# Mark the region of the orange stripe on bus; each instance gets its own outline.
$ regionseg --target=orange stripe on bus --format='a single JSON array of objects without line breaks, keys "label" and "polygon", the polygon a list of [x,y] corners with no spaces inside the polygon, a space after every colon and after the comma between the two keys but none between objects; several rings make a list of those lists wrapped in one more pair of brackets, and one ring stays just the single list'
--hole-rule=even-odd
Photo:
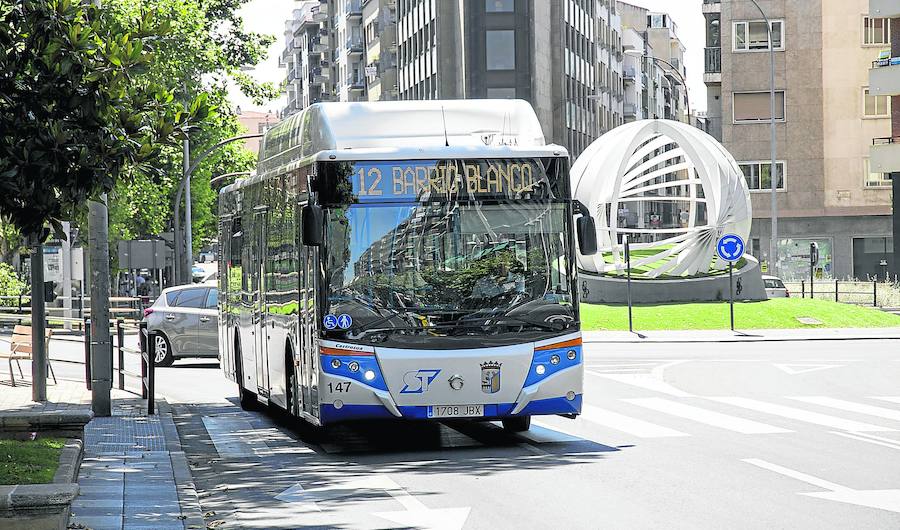
[{"label": "orange stripe on bus", "polygon": [[341,349],[325,347],[320,347],[320,355],[331,355],[354,356],[374,356],[374,352],[367,352]]},{"label": "orange stripe on bus", "polygon": [[535,348],[536,351],[557,349],[571,347],[582,346],[582,338],[576,338],[568,341],[557,343],[547,345]]}]

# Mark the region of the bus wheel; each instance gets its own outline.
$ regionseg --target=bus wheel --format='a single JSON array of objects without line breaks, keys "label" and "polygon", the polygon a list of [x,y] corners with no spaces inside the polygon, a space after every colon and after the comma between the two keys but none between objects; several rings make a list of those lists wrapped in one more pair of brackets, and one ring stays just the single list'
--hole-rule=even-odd
[{"label": "bus wheel", "polygon": [[235,354],[236,379],[238,384],[239,400],[240,405],[243,410],[251,411],[258,409],[258,402],[254,393],[253,393],[243,388],[243,365],[240,346],[240,342],[236,339],[235,344]]},{"label": "bus wheel", "polygon": [[504,429],[509,432],[523,432],[530,429],[531,416],[519,416],[515,417],[502,419],[502,424]]}]

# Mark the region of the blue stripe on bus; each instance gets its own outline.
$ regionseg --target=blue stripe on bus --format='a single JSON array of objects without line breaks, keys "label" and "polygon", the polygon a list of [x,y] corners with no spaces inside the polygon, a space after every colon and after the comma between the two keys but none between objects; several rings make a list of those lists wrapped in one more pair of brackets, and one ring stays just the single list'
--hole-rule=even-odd
[{"label": "blue stripe on bus", "polygon": [[[364,385],[380,390],[387,391],[387,386],[380,369],[378,362],[374,356],[352,356],[330,355],[320,355],[321,369],[327,374],[346,377],[357,381]],[[352,362],[358,362],[359,368],[357,372],[351,372],[348,365]],[[371,369],[375,376],[371,381],[365,379],[364,374]],[[333,368],[331,365],[333,359],[341,360],[341,365],[337,368]]]},{"label": "blue stripe on bus", "polygon": [[[577,346],[548,350],[534,351],[533,362],[523,387],[527,387],[539,382],[560,371],[578,364],[582,362],[582,346]],[[559,356],[560,360],[558,364],[554,365],[549,360],[554,354]],[[539,375],[535,370],[538,365],[543,365],[545,369],[544,374]],[[569,360],[567,354],[569,350],[574,350],[576,355],[574,360]]]},{"label": "blue stripe on bus", "polygon": [[[344,404],[339,410],[331,404],[322,404],[320,410],[320,416],[323,422],[327,423],[331,422],[364,419],[397,418],[381,405],[364,405]],[[582,395],[579,394],[571,401],[564,397],[548,398],[531,402],[516,416],[533,415],[580,414],[582,405]],[[502,404],[484,404],[484,419],[489,419],[509,417],[515,403],[506,403]],[[428,419],[427,412],[428,406],[399,406],[403,419]]]}]

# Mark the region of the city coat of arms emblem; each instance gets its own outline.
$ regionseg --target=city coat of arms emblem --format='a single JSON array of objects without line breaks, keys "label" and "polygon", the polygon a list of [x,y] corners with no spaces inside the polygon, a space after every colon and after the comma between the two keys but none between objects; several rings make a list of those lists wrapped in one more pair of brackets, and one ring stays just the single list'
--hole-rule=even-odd
[{"label": "city coat of arms emblem", "polygon": [[501,362],[489,361],[481,364],[481,374],[482,388],[483,392],[492,394],[497,392],[500,390],[501,378]]}]

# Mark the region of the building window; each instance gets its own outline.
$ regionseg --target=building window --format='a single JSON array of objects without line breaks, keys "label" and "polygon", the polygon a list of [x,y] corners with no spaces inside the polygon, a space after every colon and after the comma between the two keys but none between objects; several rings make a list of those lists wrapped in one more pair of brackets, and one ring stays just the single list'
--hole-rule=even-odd
[{"label": "building window", "polygon": [[892,184],[891,173],[882,173],[872,172],[869,158],[863,159],[864,165],[864,187],[868,189],[877,188],[889,188]]},{"label": "building window", "polygon": [[[771,107],[770,92],[767,91],[763,92],[735,92],[733,100],[733,123],[753,123],[770,121],[771,117],[770,109]],[[775,119],[778,121],[785,121],[785,110],[784,91],[776,91],[775,96]]]},{"label": "building window", "polygon": [[514,8],[515,0],[485,0],[485,8],[486,12],[514,12]]},{"label": "building window", "polygon": [[492,99],[513,99],[516,97],[515,88],[487,88],[487,98]]},{"label": "building window", "polygon": [[[744,177],[751,192],[760,192],[771,191],[771,161],[767,162],[763,161],[754,161],[750,162],[741,162],[739,165]],[[777,190],[784,191],[785,187],[785,161],[776,161],[777,173]]]},{"label": "building window", "polygon": [[876,46],[881,45],[887,45],[891,43],[890,32],[891,20],[886,18],[877,18],[863,17],[863,44]]},{"label": "building window", "polygon": [[515,30],[490,30],[486,32],[486,48],[487,70],[511,70],[515,69]]},{"label": "building window", "polygon": [[863,88],[863,101],[864,103],[863,114],[865,118],[890,118],[890,97],[884,96],[871,95],[868,88]]},{"label": "building window", "polygon": [[[769,49],[769,38],[765,21],[742,21],[733,23],[733,51],[760,51]],[[781,20],[771,20],[772,36],[775,50],[784,50],[784,45],[783,32],[784,22]]]}]

